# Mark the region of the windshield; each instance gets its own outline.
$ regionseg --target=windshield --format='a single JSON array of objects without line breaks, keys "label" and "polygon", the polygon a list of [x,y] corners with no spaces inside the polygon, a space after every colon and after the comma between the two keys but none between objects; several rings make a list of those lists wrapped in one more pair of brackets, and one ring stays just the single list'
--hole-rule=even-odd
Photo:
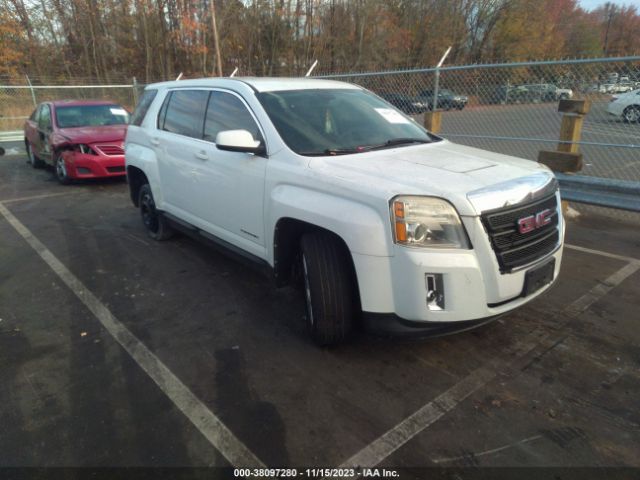
[{"label": "windshield", "polygon": [[81,106],[56,107],[56,117],[58,128],[68,128],[90,126],[123,125],[128,123],[129,119],[129,114],[121,105],[85,105]]},{"label": "windshield", "polygon": [[309,89],[304,90],[269,92],[259,93],[257,96],[284,142],[296,153],[309,156],[357,153],[379,148],[420,143],[427,143],[437,139],[412,120],[384,101],[367,91],[351,89]]}]

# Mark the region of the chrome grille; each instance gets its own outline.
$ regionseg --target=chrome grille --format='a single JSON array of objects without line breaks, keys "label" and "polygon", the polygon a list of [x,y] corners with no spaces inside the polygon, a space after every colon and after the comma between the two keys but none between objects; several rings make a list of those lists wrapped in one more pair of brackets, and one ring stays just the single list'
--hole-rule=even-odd
[{"label": "chrome grille", "polygon": [[[532,263],[554,251],[560,240],[559,223],[557,199],[555,193],[540,200],[521,205],[507,207],[486,212],[481,215],[482,222],[487,232],[500,267],[501,272],[507,273],[518,267]],[[546,225],[526,233],[520,233],[518,227],[518,220],[538,213],[549,208],[553,213],[549,216],[550,222]]]}]

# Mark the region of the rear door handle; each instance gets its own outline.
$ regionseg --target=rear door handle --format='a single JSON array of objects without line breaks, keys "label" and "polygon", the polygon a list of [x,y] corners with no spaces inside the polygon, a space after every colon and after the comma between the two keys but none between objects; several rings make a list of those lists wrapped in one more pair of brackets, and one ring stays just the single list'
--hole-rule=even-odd
[{"label": "rear door handle", "polygon": [[205,151],[195,152],[195,157],[201,160],[208,160],[208,156]]},{"label": "rear door handle", "polygon": [[150,141],[151,144],[155,146],[157,146],[161,143],[160,142],[158,138],[151,138]]}]

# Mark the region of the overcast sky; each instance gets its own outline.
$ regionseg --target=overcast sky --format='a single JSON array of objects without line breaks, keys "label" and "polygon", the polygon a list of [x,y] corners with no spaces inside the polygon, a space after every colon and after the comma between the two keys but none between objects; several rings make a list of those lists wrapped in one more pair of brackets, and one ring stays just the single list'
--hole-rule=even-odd
[{"label": "overcast sky", "polygon": [[[592,10],[606,3],[606,0],[579,0],[579,4],[586,10]],[[640,0],[608,0],[612,3],[622,6],[623,5],[633,5],[640,10]]]}]

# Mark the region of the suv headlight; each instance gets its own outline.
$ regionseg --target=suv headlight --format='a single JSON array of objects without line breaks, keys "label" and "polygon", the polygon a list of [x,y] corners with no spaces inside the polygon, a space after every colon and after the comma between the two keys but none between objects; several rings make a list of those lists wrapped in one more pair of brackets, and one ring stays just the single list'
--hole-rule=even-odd
[{"label": "suv headlight", "polygon": [[398,196],[391,200],[391,209],[392,225],[395,243],[407,246],[416,247],[441,248],[457,248],[466,249],[470,248],[470,244],[459,216],[453,206],[445,200],[433,197],[413,196]]}]

